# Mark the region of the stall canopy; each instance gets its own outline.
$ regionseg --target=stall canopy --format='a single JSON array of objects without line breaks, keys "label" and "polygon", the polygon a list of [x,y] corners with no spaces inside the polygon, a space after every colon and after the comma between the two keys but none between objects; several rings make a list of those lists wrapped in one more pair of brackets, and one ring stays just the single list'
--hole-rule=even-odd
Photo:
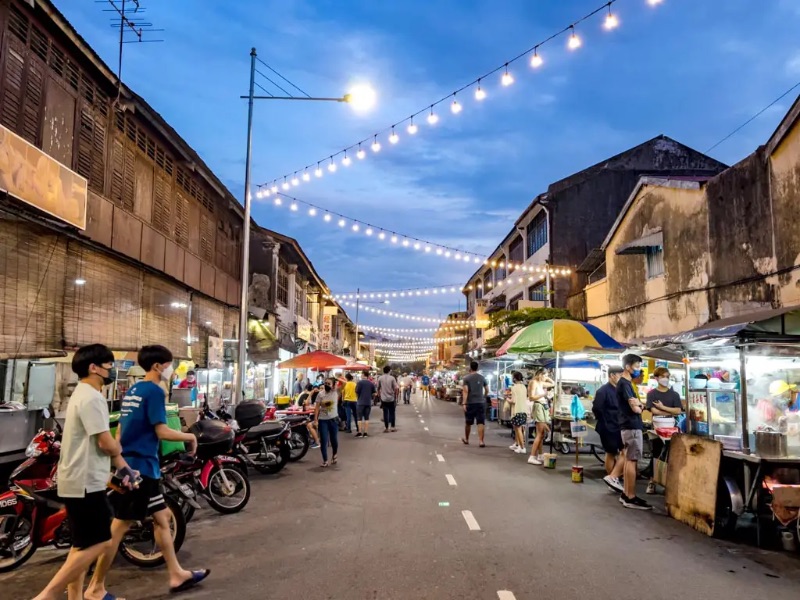
[{"label": "stall canopy", "polygon": [[579,352],[587,350],[622,350],[626,347],[612,338],[600,329],[585,322],[562,319],[552,319],[531,324],[517,332],[498,349],[495,355],[500,356],[507,354],[529,354],[549,352]]},{"label": "stall canopy", "polygon": [[296,357],[278,364],[278,368],[283,369],[318,369],[323,370],[342,367],[348,363],[347,359],[338,356],[324,351],[314,351]]}]

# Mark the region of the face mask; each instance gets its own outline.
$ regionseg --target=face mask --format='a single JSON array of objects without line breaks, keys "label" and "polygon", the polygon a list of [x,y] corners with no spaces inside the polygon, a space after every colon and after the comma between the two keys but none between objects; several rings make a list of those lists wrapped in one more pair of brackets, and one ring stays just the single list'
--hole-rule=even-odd
[{"label": "face mask", "polygon": [[635,379],[639,378],[642,374],[642,370],[640,369],[635,369],[637,370],[633,370],[631,373],[632,378]]},{"label": "face mask", "polygon": [[326,392],[330,392],[332,388],[331,385],[327,384],[325,384],[324,387]]},{"label": "face mask", "polygon": [[172,375],[174,371],[174,368],[172,364],[165,369],[161,372],[161,379],[165,381],[171,381]]},{"label": "face mask", "polygon": [[669,378],[662,378],[658,379],[658,384],[663,387],[670,387],[669,385],[670,381]]},{"label": "face mask", "polygon": [[109,385],[113,383],[117,378],[116,368],[108,369],[108,376],[102,376],[103,380],[103,385]]}]

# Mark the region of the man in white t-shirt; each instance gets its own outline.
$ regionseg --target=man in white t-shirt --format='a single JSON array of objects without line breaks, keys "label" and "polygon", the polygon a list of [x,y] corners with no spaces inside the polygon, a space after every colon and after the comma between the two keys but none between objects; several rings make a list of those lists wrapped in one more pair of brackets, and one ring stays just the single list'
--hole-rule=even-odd
[{"label": "man in white t-shirt", "polygon": [[396,402],[399,392],[399,387],[396,378],[390,373],[391,369],[388,365],[383,368],[383,375],[378,379],[377,390],[381,403],[381,407],[383,411],[384,423],[385,426],[384,433],[391,431],[396,431]]},{"label": "man in white t-shirt", "polygon": [[399,382],[402,391],[402,395],[404,404],[410,404],[411,393],[413,385],[413,381],[411,377],[405,372],[400,379]]},{"label": "man in white t-shirt", "polygon": [[78,349],[72,361],[72,370],[81,378],[68,402],[58,467],[57,492],[65,506],[72,540],[72,547],[65,562],[47,586],[34,600],[53,600],[61,598],[65,589],[69,589],[69,597],[82,598],[84,577],[88,568],[106,548],[111,538],[110,527],[112,516],[106,493],[112,461],[126,484],[135,479],[137,474],[130,470],[122,456],[120,443],[110,434],[107,402],[101,393],[101,388],[116,379],[113,353],[104,345],[94,344]]}]

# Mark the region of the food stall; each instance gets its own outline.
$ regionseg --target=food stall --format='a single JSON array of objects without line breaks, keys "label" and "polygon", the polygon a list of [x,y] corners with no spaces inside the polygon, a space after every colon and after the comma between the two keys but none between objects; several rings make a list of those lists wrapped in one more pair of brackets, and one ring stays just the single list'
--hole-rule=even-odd
[{"label": "food stall", "polygon": [[760,311],[745,316],[721,320],[682,334],[648,342],[643,352],[650,356],[683,361],[688,389],[688,430],[670,449],[666,503],[671,515],[710,535],[733,534],[739,517],[747,513],[755,520],[757,544],[762,545],[765,522],[780,522],[784,527],[778,529],[788,544],[790,532],[795,547],[800,523],[797,518],[800,502],[800,411],[797,394],[800,387],[800,307]]}]

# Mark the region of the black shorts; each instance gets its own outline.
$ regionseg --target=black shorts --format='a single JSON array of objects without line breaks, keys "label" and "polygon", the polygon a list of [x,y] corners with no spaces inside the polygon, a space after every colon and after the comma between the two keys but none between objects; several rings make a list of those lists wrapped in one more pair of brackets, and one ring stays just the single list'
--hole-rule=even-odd
[{"label": "black shorts", "polygon": [[144,477],[138,488],[122,493],[115,492],[111,494],[111,501],[114,508],[116,518],[125,521],[141,521],[153,514],[167,508],[160,479],[155,479]]},{"label": "black shorts", "polygon": [[466,406],[465,417],[466,423],[470,425],[476,423],[479,425],[485,424],[485,416],[486,410],[484,404],[467,404]]},{"label": "black shorts", "polygon": [[358,420],[369,420],[372,406],[366,405],[368,406],[361,405],[357,405],[357,416]]},{"label": "black shorts", "polygon": [[602,446],[606,453],[615,455],[620,453],[624,447],[620,431],[614,431],[610,432],[604,431],[602,432],[598,432],[600,437]]},{"label": "black shorts", "polygon": [[66,509],[73,547],[79,550],[86,549],[97,544],[109,541],[111,537],[111,527],[112,513],[106,491],[88,493],[82,498],[60,498]]}]

